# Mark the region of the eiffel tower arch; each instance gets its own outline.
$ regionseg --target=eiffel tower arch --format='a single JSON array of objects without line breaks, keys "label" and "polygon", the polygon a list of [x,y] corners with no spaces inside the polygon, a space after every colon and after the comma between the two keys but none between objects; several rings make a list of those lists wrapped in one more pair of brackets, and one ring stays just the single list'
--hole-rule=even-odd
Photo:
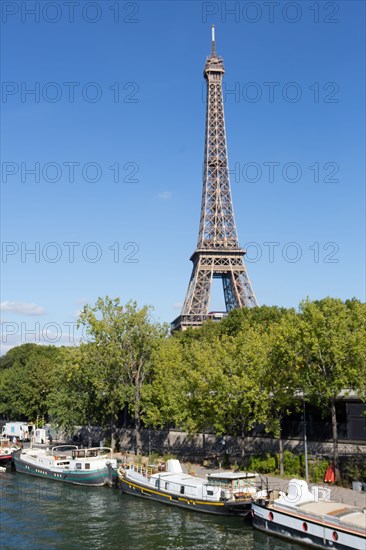
[{"label": "eiffel tower arch", "polygon": [[204,75],[207,85],[205,152],[201,214],[197,247],[190,259],[193,263],[192,273],[181,314],[172,324],[172,330],[183,330],[190,326],[199,326],[210,317],[208,310],[213,277],[222,279],[225,303],[227,313],[235,308],[258,306],[243,259],[246,252],[239,245],[233,209],[229,176],[222,88],[222,80],[224,73],[223,59],[216,54],[215,30],[212,26],[212,41],[211,54],[206,60]]}]

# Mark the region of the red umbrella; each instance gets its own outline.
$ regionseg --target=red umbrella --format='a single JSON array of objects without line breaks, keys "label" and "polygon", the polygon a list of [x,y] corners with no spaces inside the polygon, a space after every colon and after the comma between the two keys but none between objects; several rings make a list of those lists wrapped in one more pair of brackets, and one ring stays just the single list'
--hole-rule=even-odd
[{"label": "red umbrella", "polygon": [[325,474],[324,481],[325,482],[330,483],[334,483],[335,479],[335,469],[333,464],[330,464],[327,469]]}]

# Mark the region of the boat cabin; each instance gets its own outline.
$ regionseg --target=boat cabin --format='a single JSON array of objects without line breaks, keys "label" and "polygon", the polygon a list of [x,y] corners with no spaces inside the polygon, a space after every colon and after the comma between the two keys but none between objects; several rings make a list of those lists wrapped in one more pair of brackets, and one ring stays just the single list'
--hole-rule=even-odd
[{"label": "boat cabin", "polygon": [[226,472],[213,473],[206,476],[209,484],[214,487],[219,487],[224,490],[227,498],[233,497],[236,498],[248,497],[254,495],[257,490],[257,484],[258,474],[247,472],[236,472],[228,471]]},{"label": "boat cabin", "polygon": [[92,448],[82,449],[77,448],[72,451],[72,458],[74,459],[85,458],[94,458],[98,457],[100,458],[103,454],[104,455],[108,454],[112,452],[110,448],[102,447],[96,447]]}]

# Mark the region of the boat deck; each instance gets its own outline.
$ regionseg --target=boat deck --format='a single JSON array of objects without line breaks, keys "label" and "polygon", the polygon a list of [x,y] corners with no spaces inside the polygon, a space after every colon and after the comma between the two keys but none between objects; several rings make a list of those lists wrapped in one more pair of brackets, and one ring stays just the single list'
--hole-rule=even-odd
[{"label": "boat deck", "polygon": [[337,502],[316,502],[301,505],[297,508],[300,510],[314,515],[327,516],[330,521],[338,520],[340,524],[349,524],[362,530],[366,530],[366,509],[362,510],[362,509],[355,508],[349,505]]}]

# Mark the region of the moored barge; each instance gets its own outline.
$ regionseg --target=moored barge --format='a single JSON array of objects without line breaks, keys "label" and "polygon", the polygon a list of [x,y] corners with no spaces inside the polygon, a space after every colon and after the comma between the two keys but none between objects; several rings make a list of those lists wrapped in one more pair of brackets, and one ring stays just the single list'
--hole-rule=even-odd
[{"label": "moored barge", "polygon": [[330,489],[326,487],[312,487],[310,492],[306,481],[294,479],[289,482],[288,494],[280,493],[279,497],[272,499],[274,493],[262,494],[260,498],[252,503],[252,516],[253,526],[262,531],[311,546],[318,548],[330,548],[334,550],[344,550],[348,549],[361,550],[366,550],[366,509],[358,508],[339,502],[330,501]]},{"label": "moored barge", "polygon": [[172,459],[168,460],[164,469],[131,464],[122,465],[119,469],[119,480],[121,489],[124,493],[191,510],[222,515],[234,515],[247,516],[250,512],[252,499],[257,491],[257,474],[242,472],[224,472],[209,474],[206,479],[184,473],[179,461]]},{"label": "moored barge", "polygon": [[117,460],[111,457],[111,449],[99,447],[80,449],[76,446],[56,446],[49,450],[35,448],[23,450],[14,454],[14,464],[17,472],[54,480],[78,485],[101,486],[114,484],[117,480]]}]

